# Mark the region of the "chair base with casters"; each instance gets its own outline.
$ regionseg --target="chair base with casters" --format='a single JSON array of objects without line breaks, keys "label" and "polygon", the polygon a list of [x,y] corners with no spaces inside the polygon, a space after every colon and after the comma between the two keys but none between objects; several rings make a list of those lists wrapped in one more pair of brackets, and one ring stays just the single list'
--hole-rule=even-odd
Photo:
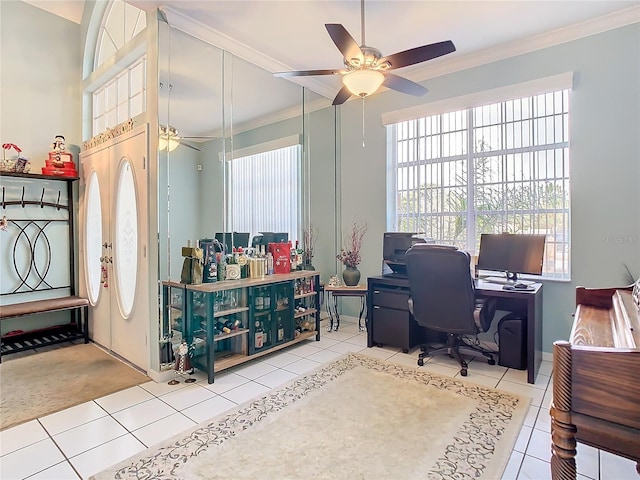
[{"label": "chair base with casters", "polygon": [[449,333],[447,336],[447,345],[439,348],[430,349],[426,346],[421,346],[421,352],[418,357],[417,363],[420,367],[424,365],[424,358],[438,354],[445,353],[457,360],[461,367],[460,372],[461,376],[467,376],[468,364],[462,356],[464,354],[475,356],[481,354],[486,357],[488,365],[495,365],[496,363],[492,352],[480,349],[472,348],[463,342],[460,336],[455,334]]}]

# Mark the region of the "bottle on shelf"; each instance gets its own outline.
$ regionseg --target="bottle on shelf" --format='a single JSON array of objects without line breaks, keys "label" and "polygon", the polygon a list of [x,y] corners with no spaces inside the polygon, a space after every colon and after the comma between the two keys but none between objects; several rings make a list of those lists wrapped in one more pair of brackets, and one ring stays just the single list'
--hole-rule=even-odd
[{"label": "bottle on shelf", "polygon": [[256,349],[261,348],[263,347],[264,341],[264,332],[260,321],[256,321],[255,324],[256,329],[255,330],[254,345]]},{"label": "bottle on shelf", "polygon": [[304,256],[304,252],[300,245],[298,240],[296,240],[296,270],[302,270],[303,268]]},{"label": "bottle on shelf", "polygon": [[225,256],[221,253],[217,253],[216,255],[218,260],[217,273],[217,279],[218,281],[222,281],[226,280],[226,263]]},{"label": "bottle on shelf", "polygon": [[254,306],[256,311],[260,311],[264,310],[264,298],[262,294],[262,289],[258,287],[255,288]]},{"label": "bottle on shelf", "polygon": [[262,290],[263,292],[263,305],[265,310],[270,310],[271,306],[271,296],[268,287],[267,287]]},{"label": "bottle on shelf", "polygon": [[280,318],[279,318],[278,322],[277,333],[277,340],[278,342],[282,342],[284,339],[284,327]]},{"label": "bottle on shelf", "polygon": [[246,278],[249,276],[248,273],[248,264],[246,255],[242,247],[239,247],[238,250],[237,262],[240,266],[240,270],[241,278]]},{"label": "bottle on shelf", "polygon": [[266,258],[267,271],[266,272],[267,275],[273,275],[274,273],[274,261],[273,256],[271,252],[268,252]]}]

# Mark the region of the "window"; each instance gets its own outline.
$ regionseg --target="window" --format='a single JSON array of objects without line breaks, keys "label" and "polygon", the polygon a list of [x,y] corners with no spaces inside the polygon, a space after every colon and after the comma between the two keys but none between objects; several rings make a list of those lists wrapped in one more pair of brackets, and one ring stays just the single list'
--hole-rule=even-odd
[{"label": "window", "polygon": [[473,252],[477,251],[481,233],[543,233],[547,235],[543,273],[544,278],[569,279],[570,273],[569,120],[569,89],[561,89],[545,93],[410,119],[387,125],[389,146],[388,171],[389,230],[421,232],[441,243],[451,244]]},{"label": "window", "polygon": [[118,74],[93,93],[93,134],[95,135],[103,131],[144,112],[146,108],[146,86],[146,67],[145,56]]},{"label": "window", "polygon": [[146,28],[146,16],[145,12],[121,0],[112,0],[107,6],[101,20],[95,53],[93,59],[94,71],[104,64],[113,63],[106,74],[109,78],[105,81],[101,78],[96,82],[92,97],[92,128],[91,135],[96,135],[146,111],[146,57],[133,53],[130,58],[117,58],[117,53]]},{"label": "window", "polygon": [[230,189],[232,198],[230,204],[229,218],[234,232],[250,232],[254,235],[261,231],[276,232],[288,232],[290,239],[297,238],[300,212],[300,182],[301,144],[294,145],[236,158],[230,162]]}]

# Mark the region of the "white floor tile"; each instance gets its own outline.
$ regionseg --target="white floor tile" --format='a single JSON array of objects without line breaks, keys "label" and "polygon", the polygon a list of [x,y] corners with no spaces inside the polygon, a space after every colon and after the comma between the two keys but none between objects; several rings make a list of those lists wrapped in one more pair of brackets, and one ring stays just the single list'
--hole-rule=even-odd
[{"label": "white floor tile", "polygon": [[528,445],[533,429],[532,427],[523,426],[520,431],[515,444],[513,450],[520,452],[524,454]]},{"label": "white floor tile", "polygon": [[90,450],[68,460],[80,474],[83,479],[87,479],[91,476],[145,449],[145,446],[131,434],[127,434],[98,447]]},{"label": "white floor tile", "polygon": [[502,477],[502,480],[516,480],[523,460],[525,455],[521,452],[513,451],[510,457]]},{"label": "white floor tile", "polygon": [[336,359],[343,354],[329,350],[322,350],[317,353],[311,355],[307,357],[310,360],[315,361],[321,363],[326,363]]},{"label": "white floor tile", "polygon": [[604,451],[600,451],[600,480],[611,480],[630,479],[637,478],[636,469],[636,462]]},{"label": "white floor tile", "polygon": [[168,404],[178,411],[180,411],[187,408],[209,399],[216,395],[215,393],[199,384],[190,384],[183,388],[166,394],[159,397],[162,401]]},{"label": "white floor tile", "polygon": [[292,372],[282,369],[278,369],[274,371],[256,379],[255,381],[272,389],[276,388],[298,377],[298,375]]},{"label": "white floor tile", "polygon": [[320,341],[314,343],[314,346],[318,348],[325,349],[339,342],[340,340],[335,339],[331,338],[327,338],[327,336],[321,334],[321,338]]},{"label": "white floor tile", "polygon": [[347,343],[351,343],[362,347],[366,347],[367,345],[367,338],[366,334],[363,333],[344,340]]},{"label": "white floor tile", "polygon": [[533,429],[525,454],[537,458],[546,462],[550,462],[551,456],[551,434],[541,430]]},{"label": "white floor tile", "polygon": [[238,404],[241,404],[253,398],[264,394],[270,390],[270,388],[256,383],[257,382],[250,382],[223,393],[222,395],[229,400]]},{"label": "white floor tile", "polygon": [[368,356],[379,359],[386,360],[390,358],[396,354],[400,352],[400,349],[393,347],[372,347],[360,352],[361,353]]},{"label": "white floor tile", "polygon": [[63,432],[52,437],[68,459],[70,458],[128,433],[125,428],[110,416],[100,418]]},{"label": "white floor tile", "polygon": [[7,429],[0,432],[0,451],[2,456],[27,446],[38,442],[48,438],[47,432],[37,420],[33,420]]},{"label": "white floor tile", "polygon": [[198,423],[204,422],[237,406],[236,403],[222,396],[216,396],[206,401],[193,406],[182,411],[182,413],[195,422]]},{"label": "white floor tile", "polygon": [[50,435],[54,435],[108,415],[106,411],[93,401],[90,401],[55,413],[41,418],[40,421]]},{"label": "white floor tile", "polygon": [[497,389],[513,393],[531,398],[531,405],[536,406],[540,406],[544,395],[544,391],[528,384],[516,383],[504,380],[501,380],[496,387]]},{"label": "white floor tile", "polygon": [[[215,374],[215,380],[213,384],[204,383],[200,382],[201,385],[215,393],[220,394],[244,384],[248,383],[251,380],[230,371]],[[299,357],[294,357],[298,360],[299,360]]]},{"label": "white floor tile", "polygon": [[327,348],[327,350],[334,351],[341,354],[350,353],[356,353],[360,352],[364,353],[368,350],[366,346],[364,347],[360,345],[355,344],[346,342],[339,342]]},{"label": "white floor tile", "polygon": [[551,415],[550,417],[549,409],[542,407],[535,423],[534,428],[551,434]]},{"label": "white floor tile", "polygon": [[550,463],[525,455],[525,456],[520,469],[518,480],[551,480],[551,474]]},{"label": "white floor tile", "polygon": [[[470,362],[468,362],[468,368],[469,372],[474,372],[486,376],[494,378],[499,380],[503,378],[508,369],[505,367],[496,364],[494,365],[489,365],[487,361],[481,357],[476,357]],[[497,363],[497,356],[495,359]]]},{"label": "white floor tile", "polygon": [[277,367],[262,361],[255,361],[249,362],[243,366],[234,368],[233,372],[237,374],[252,380],[271,372],[275,370]]},{"label": "white floor tile", "polygon": [[317,367],[321,366],[321,363],[310,360],[304,358],[295,362],[284,367],[284,369],[297,374],[302,374]]},{"label": "white floor tile", "polygon": [[525,425],[530,427],[534,427],[540,411],[540,407],[534,406],[530,406],[529,410],[525,419],[523,423]]},{"label": "white floor tile", "polygon": [[49,437],[38,442],[25,447],[3,456],[0,460],[0,478],[5,479],[21,479],[42,471],[65,460],[64,456],[54,443]]},{"label": "white floor tile", "polygon": [[552,375],[553,367],[553,363],[548,361],[542,361],[538,372],[539,375],[551,376]]},{"label": "white floor tile", "polygon": [[67,461],[62,462],[57,464],[28,478],[28,480],[77,480],[80,478]]},{"label": "white floor tile", "polygon": [[322,350],[323,349],[315,346],[315,341],[312,345],[309,341],[287,349],[287,352],[300,357],[307,357]]},{"label": "white floor tile", "polygon": [[152,399],[117,412],[113,414],[114,418],[130,431],[136,430],[144,426],[152,423],[172,414],[177,413],[175,409],[154,396]]},{"label": "white floor tile", "polygon": [[175,385],[169,385],[168,381],[162,382],[158,382],[152,381],[140,385],[140,387],[144,389],[153,395],[160,396],[169,393],[174,392],[185,387],[189,385],[181,381],[181,382]]},{"label": "white floor tile", "polygon": [[108,412],[113,413],[154,398],[152,394],[139,386],[135,386],[100,398],[95,400],[98,404]]},{"label": "white floor tile", "polygon": [[599,450],[593,447],[584,444],[578,443],[576,447],[577,454],[576,455],[576,465],[577,473],[588,477],[598,479],[600,469],[599,454]]},{"label": "white floor tile", "polygon": [[[278,368],[281,368],[300,359],[299,355],[294,355],[288,352],[276,352],[276,353],[263,357],[262,361]],[[333,345],[337,342],[332,342]]]},{"label": "white floor tile", "polygon": [[148,447],[172,437],[187,429],[196,425],[196,422],[187,417],[181,413],[175,413],[139,429],[132,432],[134,436]]},{"label": "white floor tile", "polygon": [[341,328],[337,331],[328,332],[324,331],[321,334],[321,338],[323,334],[328,338],[333,340],[340,341],[344,341],[352,338],[358,334],[358,332],[345,330]]}]

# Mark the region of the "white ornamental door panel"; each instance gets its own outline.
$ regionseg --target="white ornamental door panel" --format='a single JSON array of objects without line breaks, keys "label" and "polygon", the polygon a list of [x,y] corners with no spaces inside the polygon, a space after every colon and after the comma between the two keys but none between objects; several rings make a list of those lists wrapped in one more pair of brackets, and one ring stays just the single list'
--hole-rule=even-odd
[{"label": "white ornamental door panel", "polygon": [[84,277],[81,293],[90,299],[92,307],[90,311],[90,336],[97,343],[145,371],[149,368],[149,350],[147,338],[149,329],[149,311],[148,264],[146,239],[148,230],[147,173],[147,127],[141,127],[81,155],[82,168],[81,209],[81,273]]},{"label": "white ornamental door panel", "polygon": [[147,135],[139,134],[115,145],[113,149],[113,156],[117,163],[113,180],[112,216],[113,242],[113,290],[117,312],[112,312],[112,350],[144,370],[149,368],[149,351],[147,338],[149,329],[149,290],[147,282],[149,270],[146,241],[148,229],[147,174],[146,164],[147,152]]},{"label": "white ornamental door panel", "polygon": [[111,326],[110,322],[111,300],[111,293],[109,289],[109,260],[111,256],[110,241],[110,195],[111,191],[109,149],[105,147],[85,156],[81,154],[82,170],[82,179],[80,191],[80,248],[79,263],[81,280],[79,286],[81,295],[90,300],[91,306],[89,310],[89,334],[91,339],[108,349],[111,345]]}]

